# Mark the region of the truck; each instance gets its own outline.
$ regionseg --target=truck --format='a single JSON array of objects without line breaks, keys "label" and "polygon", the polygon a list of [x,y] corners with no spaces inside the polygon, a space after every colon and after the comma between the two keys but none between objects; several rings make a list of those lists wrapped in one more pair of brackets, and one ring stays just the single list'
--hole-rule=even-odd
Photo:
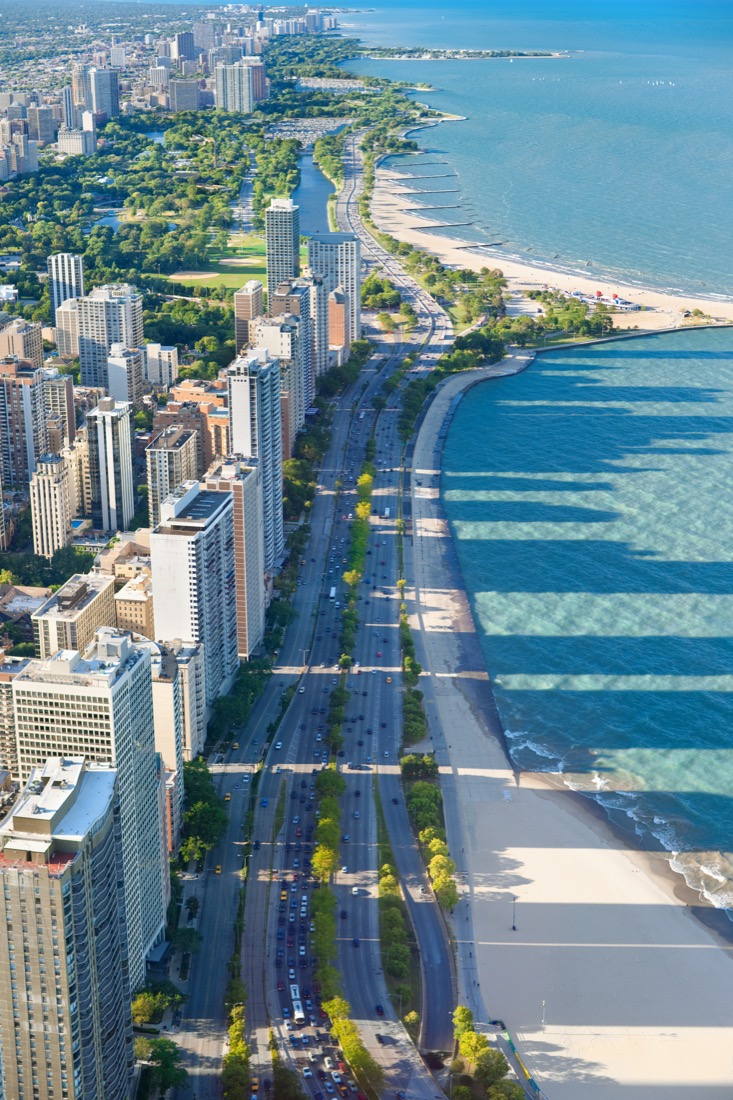
[{"label": "truck", "polygon": [[330,588],[329,599],[334,602],[336,595],[336,588],[335,586]]}]

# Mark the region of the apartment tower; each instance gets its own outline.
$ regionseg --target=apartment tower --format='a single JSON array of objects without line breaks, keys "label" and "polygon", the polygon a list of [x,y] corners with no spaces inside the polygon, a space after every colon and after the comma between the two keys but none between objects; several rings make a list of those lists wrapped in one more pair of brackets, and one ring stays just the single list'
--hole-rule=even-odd
[{"label": "apartment tower", "polygon": [[271,202],[265,213],[268,308],[271,308],[272,301],[279,285],[298,276],[300,272],[300,208],[289,199],[275,199]]},{"label": "apartment tower", "polygon": [[146,450],[149,517],[149,526],[154,529],[160,521],[160,504],[184,482],[197,479],[197,447],[196,432],[180,427],[170,427],[156,435]]},{"label": "apartment tower", "polygon": [[87,418],[91,480],[92,484],[92,520],[96,529],[107,531],[126,530],[135,513],[132,459],[132,405],[128,402],[120,402],[108,397],[100,400],[97,406],[88,413]]},{"label": "apartment tower", "polygon": [[77,299],[84,296],[83,260],[82,256],[69,253],[58,253],[48,257],[47,264],[49,280],[49,289],[51,304],[51,323],[55,324],[56,311],[63,302],[72,299]]}]

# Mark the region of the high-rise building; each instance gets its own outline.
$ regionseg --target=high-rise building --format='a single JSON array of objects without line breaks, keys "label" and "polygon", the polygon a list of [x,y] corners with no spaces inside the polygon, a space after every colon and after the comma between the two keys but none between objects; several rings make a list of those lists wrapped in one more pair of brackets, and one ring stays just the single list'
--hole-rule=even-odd
[{"label": "high-rise building", "polygon": [[79,357],[79,304],[77,299],[68,299],[56,309],[55,324],[55,331],[58,354],[63,359],[71,360]]},{"label": "high-rise building", "polygon": [[72,490],[72,514],[77,517],[83,517],[90,518],[92,513],[92,488],[88,434],[88,430],[86,426],[77,430],[73,443],[64,448],[63,453],[70,465]]},{"label": "high-rise building", "polygon": [[53,144],[56,134],[56,128],[53,110],[51,107],[39,106],[30,106],[28,110],[28,136],[42,145]]},{"label": "high-rise building", "polygon": [[40,322],[30,322],[20,318],[15,318],[0,326],[0,358],[10,358],[14,357],[20,360],[28,360],[37,368],[42,367],[44,359],[43,350],[42,327]]},{"label": "high-rise building", "polygon": [[261,102],[265,100],[269,97],[269,90],[265,64],[262,58],[251,57],[244,59],[252,71],[252,89],[253,99],[255,103]]},{"label": "high-rise building", "polygon": [[295,438],[305,419],[305,387],[304,344],[309,345],[309,333],[303,326],[300,318],[290,314],[276,317],[263,317],[252,323],[251,346],[256,350],[265,349],[270,356],[279,360],[280,370],[281,443],[283,460],[292,457]]},{"label": "high-rise building", "polygon": [[[320,277],[308,277],[289,281],[279,285],[269,305],[271,316],[296,316],[300,320],[295,358],[297,362],[299,376],[297,384],[299,388],[297,416],[298,431],[304,424],[306,411],[312,404],[315,394],[313,351],[315,320],[312,307],[316,289],[325,290],[324,283]],[[314,286],[317,278],[320,287]]]},{"label": "high-rise building", "polygon": [[146,645],[135,645],[129,637],[112,627],[101,628],[84,655],[66,649],[45,660],[33,660],[13,680],[13,690],[20,775],[23,781],[50,756],[78,757],[115,766],[118,772],[126,923],[129,947],[130,989],[139,989],[145,978],[145,956],[161,937],[165,924],[165,898],[168,869],[161,854],[157,766],[156,762],[150,655]]},{"label": "high-rise building", "polygon": [[110,47],[110,63],[113,68],[124,69],[127,61],[126,53],[126,49],[124,45],[116,44]]},{"label": "high-rise building", "polygon": [[321,275],[326,281],[329,292],[340,286],[348,297],[350,317],[348,346],[361,336],[361,265],[360,242],[356,235],[349,233],[318,233],[311,236],[308,242],[308,264],[313,273]]},{"label": "high-rise building", "polygon": [[43,371],[30,362],[16,359],[0,360],[0,447],[2,478],[3,486],[26,490],[39,458],[47,452],[47,440],[43,382]]},{"label": "high-rise building", "polygon": [[206,476],[206,488],[220,491],[228,491],[233,495],[234,539],[238,649],[240,658],[248,660],[263,638],[265,626],[264,545],[263,535],[261,473],[258,465],[250,466],[237,459],[230,459]]},{"label": "high-rise building", "polygon": [[49,279],[49,290],[51,305],[51,322],[55,323],[56,311],[63,302],[69,299],[76,299],[84,296],[83,256],[67,253],[57,253],[48,257],[47,264]]},{"label": "high-rise building", "polygon": [[199,110],[200,106],[200,91],[198,81],[190,80],[171,80],[169,84],[170,106],[171,111],[176,112]]},{"label": "high-rise building", "polygon": [[186,482],[160,505],[160,523],[151,533],[151,552],[155,601],[155,624],[157,637],[166,642],[180,639],[185,643],[203,644],[206,699],[210,703],[230,686],[238,665],[235,573],[234,546],[233,499],[231,494],[202,490],[198,482]]},{"label": "high-rise building", "polygon": [[111,398],[103,398],[87,417],[92,488],[92,521],[97,529],[108,531],[126,530],[135,513],[132,458],[132,405],[128,402],[118,402]]},{"label": "high-rise building", "polygon": [[73,387],[73,376],[66,374],[62,374],[55,368],[45,368],[44,373],[43,392],[46,415],[56,414],[60,417],[63,424],[63,432],[64,444],[70,444],[74,442],[76,432]]},{"label": "high-rise building", "polygon": [[203,649],[201,645],[185,644],[178,639],[166,644],[166,649],[174,654],[177,662],[181,701],[182,743],[182,753],[185,760],[193,760],[204,751],[206,736],[206,706],[205,673]]},{"label": "high-rise building", "polygon": [[28,785],[0,828],[0,875],[5,903],[0,925],[0,1045],[6,1097],[62,1098],[103,1097],[107,1100],[127,1100],[134,1062],[130,1002],[129,946],[126,929],[121,816],[116,770],[104,764],[86,764],[82,758],[51,758],[30,772]]},{"label": "high-rise building", "polygon": [[195,59],[196,55],[194,39],[194,35],[191,31],[177,32],[171,44],[171,59],[179,61],[187,60],[191,61]]},{"label": "high-rise building", "polygon": [[231,452],[242,457],[245,462],[255,458],[260,468],[263,505],[264,569],[271,572],[281,560],[284,550],[284,537],[282,495],[282,433],[280,403],[280,362],[271,358],[265,349],[250,351],[233,361],[227,372],[229,399],[230,435]]},{"label": "high-rise building", "polygon": [[88,66],[79,63],[73,65],[72,72],[72,93],[75,106],[82,109],[90,109],[92,106],[92,101],[90,88],[89,71]]},{"label": "high-rise building", "polygon": [[348,341],[350,322],[348,296],[341,287],[337,287],[328,295],[328,325],[329,347],[340,350],[345,355],[348,351]]},{"label": "high-rise building", "polygon": [[30,482],[30,495],[34,553],[50,559],[56,551],[70,544],[72,536],[72,517],[71,472],[67,461],[63,456],[50,454],[40,458]]},{"label": "high-rise building", "polygon": [[169,81],[170,71],[167,66],[157,65],[150,67],[148,74],[148,80],[149,84],[156,88],[163,88],[167,87]]},{"label": "high-rise building", "polygon": [[300,272],[300,208],[289,199],[279,199],[275,198],[265,213],[268,308],[271,308],[272,299],[279,285],[298,276]]},{"label": "high-rise building", "polygon": [[193,24],[193,35],[195,46],[201,51],[207,51],[215,47],[215,40],[217,32],[217,27],[213,20],[201,20]]},{"label": "high-rise building", "polygon": [[197,449],[196,432],[180,427],[170,427],[157,434],[146,449],[149,520],[149,526],[154,529],[160,521],[160,504],[184,482],[195,480],[197,476]]},{"label": "high-rise building", "polygon": [[147,380],[154,386],[169,388],[174,384],[178,376],[178,348],[174,345],[162,345],[158,343],[146,343],[145,348],[145,371]]},{"label": "high-rise building", "polygon": [[7,771],[14,782],[18,782],[19,778],[15,722],[15,715],[12,692],[12,684],[14,677],[28,665],[29,657],[13,657],[4,652],[0,656],[0,769]]},{"label": "high-rise building", "polygon": [[60,94],[63,125],[68,129],[73,129],[76,125],[76,112],[72,84],[68,84],[63,87]]},{"label": "high-rise building", "polygon": [[252,112],[255,103],[253,87],[253,74],[252,67],[246,64],[243,59],[232,64],[218,63],[215,69],[215,100],[217,108],[228,111],[248,114]]},{"label": "high-rise building", "polygon": [[327,371],[329,366],[329,337],[328,282],[323,276],[311,273],[303,281],[309,286],[310,290],[311,365],[311,386],[308,402],[309,407],[315,395],[315,380]]},{"label": "high-rise building", "polygon": [[248,346],[250,338],[250,323],[264,313],[263,296],[263,284],[258,280],[252,279],[234,293],[235,352],[238,354]]},{"label": "high-rise building", "polygon": [[92,642],[98,628],[115,625],[114,577],[95,573],[73,575],[31,614],[37,656],[41,659],[49,658],[61,650],[75,650],[84,652]]},{"label": "high-rise building", "polygon": [[117,69],[102,69],[94,67],[88,70],[88,75],[91,103],[87,104],[97,118],[111,119],[119,115],[119,74]]},{"label": "high-rise building", "polygon": [[81,383],[86,386],[108,387],[107,359],[112,346],[117,343],[129,348],[141,348],[144,342],[143,329],[143,300],[136,288],[128,284],[111,284],[96,288],[88,295],[78,299],[78,337]]},{"label": "high-rise building", "polygon": [[122,344],[114,343],[111,348],[107,361],[108,383],[109,396],[120,402],[130,402],[135,411],[142,409],[144,380],[144,351],[140,348],[130,348]]}]

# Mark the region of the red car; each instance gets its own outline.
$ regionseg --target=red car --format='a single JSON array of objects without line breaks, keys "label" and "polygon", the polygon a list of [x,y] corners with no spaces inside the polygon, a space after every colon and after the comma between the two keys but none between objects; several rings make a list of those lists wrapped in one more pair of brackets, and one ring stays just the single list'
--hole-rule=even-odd
[{"label": "red car", "polygon": [[285,983],[282,979],[277,981],[277,988],[279,992],[284,992],[285,990]]},{"label": "red car", "polygon": [[377,658],[381,658],[382,656],[382,652],[378,650],[376,654]]}]

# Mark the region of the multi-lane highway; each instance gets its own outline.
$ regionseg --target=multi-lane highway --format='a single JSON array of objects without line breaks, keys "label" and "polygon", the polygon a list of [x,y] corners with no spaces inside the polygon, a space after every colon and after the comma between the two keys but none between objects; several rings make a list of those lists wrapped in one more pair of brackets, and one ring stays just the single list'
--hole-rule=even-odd
[{"label": "multi-lane highway", "polygon": [[[377,895],[377,833],[374,785],[377,781],[397,868],[420,949],[423,984],[420,1043],[425,1049],[447,1050],[452,1046],[453,961],[443,920],[428,885],[405,808],[397,761],[401,737],[401,695],[397,540],[401,447],[397,429],[398,394],[393,395],[377,415],[371,402],[407,352],[420,350],[413,371],[429,370],[452,343],[451,323],[441,309],[362,228],[356,206],[360,185],[357,138],[350,138],[345,160],[346,180],[336,208],[340,227],[359,234],[366,263],[380,265],[414,307],[418,322],[405,345],[383,338],[360,378],[337,403],[332,442],[322,470],[311,518],[311,537],[300,564],[299,586],[294,602],[298,617],[288,629],[274,674],[228,758],[213,766],[220,795],[230,794],[230,828],[199,881],[185,884],[203,902],[198,922],[205,946],[193,963],[180,1039],[188,1055],[192,1091],[198,1100],[220,1097],[219,1071],[226,1038],[224,999],[243,861],[249,858],[241,971],[247,991],[247,1019],[254,1074],[264,1081],[270,1076],[269,1030],[271,1026],[314,1095],[335,1088],[326,1058],[336,1061],[319,1011],[310,940],[312,881],[308,876],[315,831],[314,772],[325,764],[324,736],[330,693],[337,683],[342,581],[358,478],[367,441],[373,432],[377,445],[371,536],[358,601],[360,623],[347,685],[350,695],[344,727],[345,747],[337,762],[347,783],[343,804],[342,866],[333,883],[338,897],[339,962],[345,993],[366,1046],[384,1068],[388,1088],[405,1092],[411,1100],[434,1100],[437,1090],[390,1003],[381,965]],[[268,727],[278,713],[281,691],[296,680],[299,685],[264,761],[255,798],[250,793],[252,767],[262,754]],[[256,817],[251,847],[246,846],[242,823],[251,799]],[[300,1028],[293,1025],[292,986],[297,984],[305,1019]]]}]

